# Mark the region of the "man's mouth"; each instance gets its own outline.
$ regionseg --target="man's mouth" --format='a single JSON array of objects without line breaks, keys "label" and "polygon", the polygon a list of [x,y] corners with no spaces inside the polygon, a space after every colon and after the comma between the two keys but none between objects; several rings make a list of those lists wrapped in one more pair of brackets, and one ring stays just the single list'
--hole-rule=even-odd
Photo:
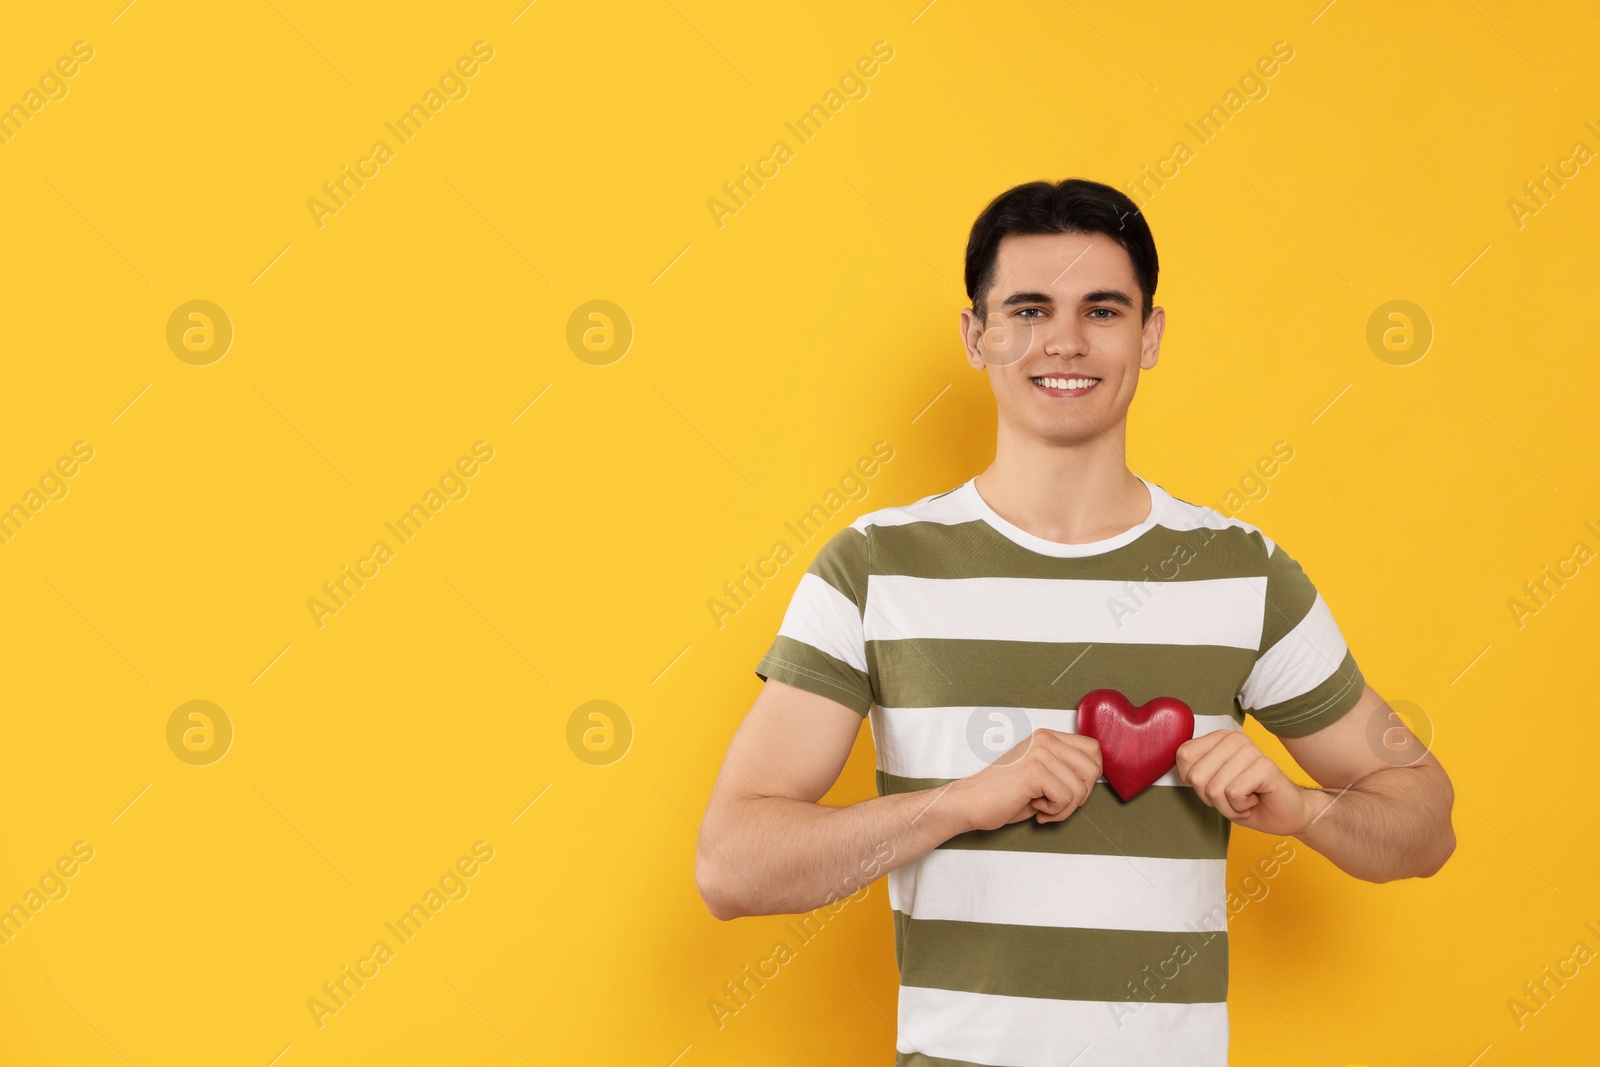
[{"label": "man's mouth", "polygon": [[1048,395],[1066,397],[1083,396],[1102,379],[1090,377],[1071,377],[1041,376],[1031,378],[1030,381]]}]

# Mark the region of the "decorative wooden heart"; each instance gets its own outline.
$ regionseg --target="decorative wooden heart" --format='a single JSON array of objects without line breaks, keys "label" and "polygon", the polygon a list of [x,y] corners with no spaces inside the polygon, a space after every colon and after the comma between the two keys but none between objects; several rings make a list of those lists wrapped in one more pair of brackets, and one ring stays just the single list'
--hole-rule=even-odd
[{"label": "decorative wooden heart", "polygon": [[1136,709],[1122,693],[1112,689],[1099,689],[1087,693],[1078,704],[1077,729],[1080,734],[1096,738],[1100,744],[1104,777],[1119,796],[1126,801],[1137,795],[1174,767],[1177,747],[1194,736],[1194,718],[1191,708],[1183,701],[1170,697],[1157,697]]}]

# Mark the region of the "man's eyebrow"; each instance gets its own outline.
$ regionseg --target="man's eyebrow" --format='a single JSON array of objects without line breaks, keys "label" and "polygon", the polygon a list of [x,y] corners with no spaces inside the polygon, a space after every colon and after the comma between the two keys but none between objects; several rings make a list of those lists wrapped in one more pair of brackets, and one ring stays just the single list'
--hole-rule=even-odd
[{"label": "man's eyebrow", "polygon": [[1082,297],[1081,303],[1114,303],[1130,309],[1135,306],[1132,298],[1126,293],[1120,290],[1108,289],[1090,291]]},{"label": "man's eyebrow", "polygon": [[[1089,292],[1082,296],[1080,303],[1113,303],[1131,309],[1135,306],[1133,299],[1124,291],[1112,289],[1102,289]],[[1035,291],[1020,291],[1012,294],[1004,299],[1000,306],[1006,308],[1021,304],[1039,304],[1050,305],[1054,303],[1053,298],[1046,293]]]},{"label": "man's eyebrow", "polygon": [[1053,304],[1053,299],[1046,293],[1034,291],[1020,291],[1013,293],[1002,301],[1000,307],[1010,307],[1020,304]]}]

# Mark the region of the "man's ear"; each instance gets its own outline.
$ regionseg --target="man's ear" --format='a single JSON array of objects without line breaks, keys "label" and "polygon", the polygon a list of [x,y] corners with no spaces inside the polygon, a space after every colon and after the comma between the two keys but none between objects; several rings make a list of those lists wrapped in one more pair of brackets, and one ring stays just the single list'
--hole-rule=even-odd
[{"label": "man's ear", "polygon": [[965,349],[968,363],[974,370],[984,370],[987,366],[980,353],[980,346],[982,335],[982,323],[972,308],[962,308],[960,314],[959,322],[963,345]]},{"label": "man's ear", "polygon": [[1158,306],[1152,309],[1151,317],[1144,323],[1140,361],[1141,370],[1148,370],[1155,367],[1159,359],[1159,348],[1164,329],[1164,309]]}]

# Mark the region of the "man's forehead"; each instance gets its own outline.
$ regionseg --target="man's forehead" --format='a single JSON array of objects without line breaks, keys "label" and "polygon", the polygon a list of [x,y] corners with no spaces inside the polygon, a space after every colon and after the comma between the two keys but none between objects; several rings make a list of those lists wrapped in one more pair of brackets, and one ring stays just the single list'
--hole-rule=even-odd
[{"label": "man's forehead", "polygon": [[1067,234],[1011,234],[1002,239],[996,258],[996,286],[1080,289],[1112,282],[1129,285],[1134,281],[1131,262],[1125,250],[1119,243],[1100,233],[1071,233]]}]

